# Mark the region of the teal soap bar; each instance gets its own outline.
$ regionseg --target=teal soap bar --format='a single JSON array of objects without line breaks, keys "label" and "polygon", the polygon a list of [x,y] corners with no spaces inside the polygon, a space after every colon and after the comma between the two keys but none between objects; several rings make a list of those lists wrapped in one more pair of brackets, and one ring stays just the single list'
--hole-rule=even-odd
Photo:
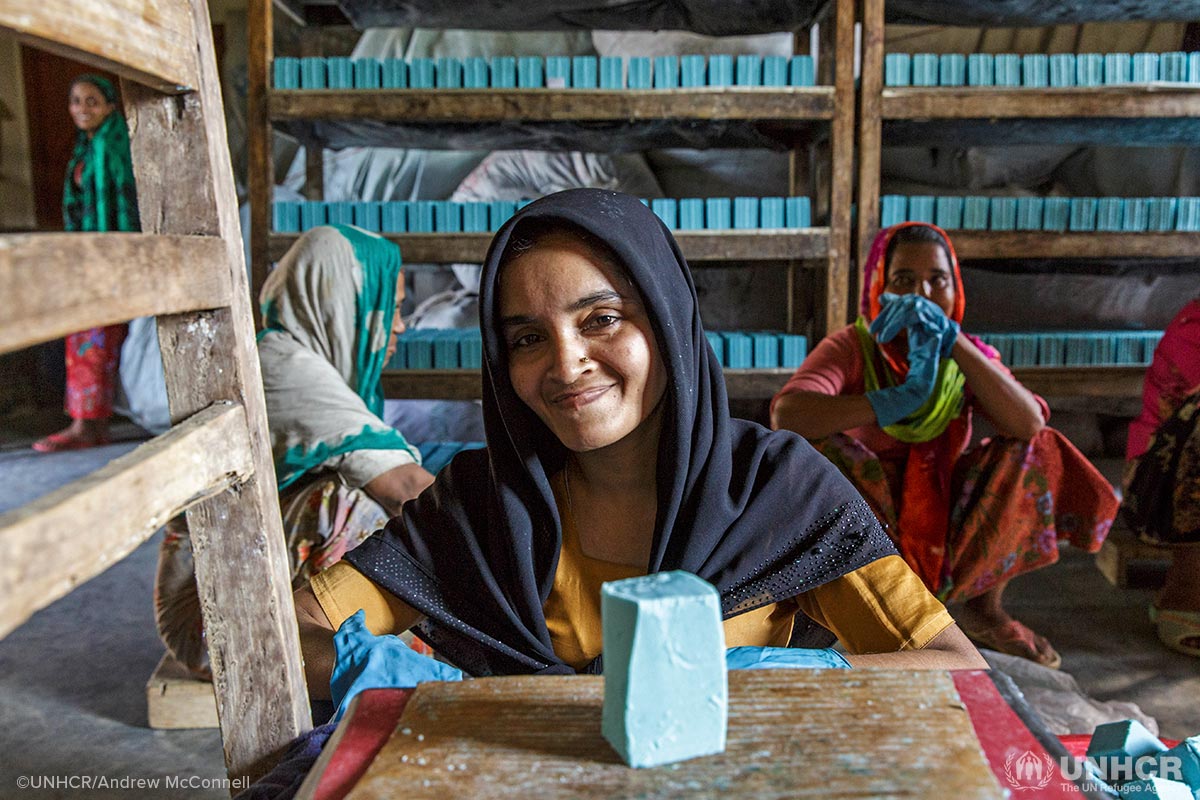
[{"label": "teal soap bar", "polygon": [[1157,755],[1158,766],[1157,773],[1161,777],[1179,781],[1185,784],[1194,792],[1200,792],[1200,735],[1183,740],[1173,748]]},{"label": "teal soap bar", "polygon": [[715,588],[695,575],[680,570],[606,583],[601,588],[605,688],[602,718],[602,734],[627,764],[633,767],[651,767],[724,751],[726,743],[728,688],[720,597]]},{"label": "teal soap bar", "polygon": [[[1136,777],[1135,766],[1139,759],[1151,758],[1167,750],[1160,740],[1148,731],[1141,723],[1133,719],[1098,725],[1090,741],[1086,755],[1097,763],[1106,780],[1118,782]],[[1121,362],[1122,358],[1119,352],[1117,361]]]}]

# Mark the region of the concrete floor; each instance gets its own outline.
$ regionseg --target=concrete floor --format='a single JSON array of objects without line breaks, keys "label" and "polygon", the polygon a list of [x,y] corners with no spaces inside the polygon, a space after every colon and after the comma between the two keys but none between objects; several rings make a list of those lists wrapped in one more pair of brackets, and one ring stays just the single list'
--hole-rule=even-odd
[{"label": "concrete floor", "polygon": [[[123,561],[44,610],[0,642],[0,799],[23,797],[68,798],[227,798],[220,740],[216,730],[154,731],[147,728],[144,686],[162,652],[155,632],[151,599],[158,537],[154,537]],[[1093,566],[1092,557],[1067,549],[1057,565],[1016,580],[1009,591],[1011,611],[1048,637],[1064,656],[1063,670],[1075,676],[1083,690],[1096,699],[1133,702],[1158,721],[1163,736],[1177,738],[1200,733],[1200,662],[1161,648],[1145,615],[1151,591],[1112,588]],[[137,444],[129,440],[94,450],[47,456],[26,449],[32,438],[50,431],[58,421],[0,420],[0,512],[13,508],[95,468]],[[113,781],[141,778],[163,782],[156,789],[74,789],[85,776]],[[74,787],[21,791],[23,775],[39,780],[74,781]],[[137,438],[137,429],[125,425],[117,434]],[[183,789],[166,789],[166,779],[182,781]]]}]

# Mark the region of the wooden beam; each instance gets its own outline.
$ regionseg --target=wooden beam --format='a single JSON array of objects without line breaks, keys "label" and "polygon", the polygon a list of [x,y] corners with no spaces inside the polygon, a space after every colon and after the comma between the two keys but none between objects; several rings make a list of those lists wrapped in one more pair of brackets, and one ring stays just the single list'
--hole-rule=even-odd
[{"label": "wooden beam", "polygon": [[[390,399],[435,399],[476,400],[482,397],[481,371],[472,369],[415,370],[385,370],[382,376],[384,395]],[[772,397],[795,371],[790,368],[777,369],[726,369],[724,373],[729,397],[733,399],[760,399]]]},{"label": "wooden beam", "polygon": [[[689,262],[726,261],[753,261],[795,259],[813,260],[824,259],[828,252],[829,228],[807,228],[797,229],[702,231],[672,231]],[[405,263],[481,263],[493,237],[492,233],[434,233],[394,234],[385,232],[384,236],[400,245]],[[270,238],[270,260],[279,260],[299,238],[299,234],[272,234]]]},{"label": "wooden beam", "polygon": [[7,557],[0,561],[0,638],[7,634],[34,613],[126,556],[171,518],[194,503],[243,482],[253,473],[243,409],[235,404],[214,405],[91,474],[0,517],[0,539]]},{"label": "wooden beam", "polygon": [[858,146],[858,193],[857,208],[856,279],[852,288],[852,307],[856,308],[862,292],[866,259],[872,242],[879,228],[882,136],[881,102],[884,62],[884,0],[863,0],[861,89],[860,94]]},{"label": "wooden beam", "polygon": [[311,727],[290,579],[289,559],[283,534],[268,433],[249,292],[210,25],[205,0],[191,0],[195,24],[192,32],[197,49],[201,89],[181,105],[128,86],[125,90],[143,229],[160,233],[198,233],[220,237],[226,245],[226,262],[231,278],[231,306],[225,309],[158,317],[158,329],[172,419],[186,418],[202,407],[224,399],[245,407],[255,476],[236,492],[228,492],[190,509],[187,514],[227,768],[232,777],[258,777],[273,765],[291,740]]},{"label": "wooden beam", "polygon": [[136,317],[217,307],[229,304],[230,284],[223,243],[218,238],[127,233],[67,233],[63,234],[19,234],[0,237],[0,339],[0,352],[7,352],[84,329],[126,321]]},{"label": "wooden beam", "polygon": [[186,0],[109,0],[83,3],[72,0],[40,0],[36,2],[0,2],[0,28],[12,31],[19,39],[33,46],[87,63],[163,92],[180,93],[198,85],[194,51],[191,45],[192,13]]},{"label": "wooden beam", "polygon": [[855,0],[835,0],[836,29],[835,46],[835,111],[831,128],[830,233],[828,270],[825,277],[824,330],[814,333],[831,334],[849,323],[851,302],[851,209],[854,179],[855,101],[854,58]]},{"label": "wooden beam", "polygon": [[1022,231],[951,231],[950,235],[957,253],[963,259],[1024,258],[1160,258],[1200,256],[1200,232],[1060,232]]},{"label": "wooden beam", "polygon": [[1149,85],[1024,89],[1001,87],[924,87],[888,88],[882,90],[882,116],[886,119],[991,119],[1014,118],[1183,118],[1200,116],[1200,86],[1174,83]]},{"label": "wooden beam", "polygon": [[248,7],[248,50],[247,73],[248,83],[247,112],[247,166],[248,200],[250,208],[250,298],[256,303],[270,266],[269,240],[272,223],[272,204],[275,181],[273,147],[273,130],[267,109],[267,98],[272,80],[271,72],[274,57],[273,0],[250,0]]},{"label": "wooden beam", "polygon": [[832,119],[834,104],[834,87],[737,87],[655,90],[528,89],[382,90],[277,90],[270,92],[269,109],[271,119],[338,120],[367,118],[384,121],[462,122],[543,121],[627,121],[677,119],[768,120],[788,121]]},{"label": "wooden beam", "polygon": [[1098,399],[1125,399],[1141,397],[1146,366],[1081,366],[1077,367],[1014,367],[1011,372],[1029,390],[1046,398],[1063,397],[1085,397]]}]

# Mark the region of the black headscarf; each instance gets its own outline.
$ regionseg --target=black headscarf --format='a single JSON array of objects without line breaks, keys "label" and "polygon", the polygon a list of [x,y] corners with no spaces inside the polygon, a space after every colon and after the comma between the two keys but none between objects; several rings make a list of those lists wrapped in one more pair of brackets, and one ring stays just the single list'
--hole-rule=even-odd
[{"label": "black headscarf", "polygon": [[717,586],[726,618],[804,592],[896,551],[866,503],[836,468],[793,432],[770,432],[758,424],[730,417],[722,371],[704,336],[691,274],[675,240],[654,214],[635,197],[604,190],[578,189],[552,194],[527,206],[498,231],[489,250],[481,279],[479,312],[484,345],[483,406],[488,449],[460,453],[424,494],[405,505],[401,515],[344,557],[360,571],[426,616],[420,633],[435,649],[469,673],[476,675],[572,672],[553,652],[542,609],[554,582],[563,533],[549,478],[565,465],[566,449],[516,394],[509,379],[506,346],[500,327],[498,272],[515,228],[528,221],[559,222],[585,230],[610,246],[641,295],[667,374],[658,457],[657,520],[647,573],[682,568]]}]

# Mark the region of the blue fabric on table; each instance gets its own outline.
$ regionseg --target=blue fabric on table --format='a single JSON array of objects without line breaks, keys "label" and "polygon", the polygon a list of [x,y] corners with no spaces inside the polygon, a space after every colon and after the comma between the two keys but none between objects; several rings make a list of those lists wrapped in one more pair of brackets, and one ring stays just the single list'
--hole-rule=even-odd
[{"label": "blue fabric on table", "polygon": [[777,647],[756,647],[745,646],[728,648],[726,652],[726,665],[729,670],[758,669],[852,669],[851,665],[842,654],[832,648],[816,649]]}]

